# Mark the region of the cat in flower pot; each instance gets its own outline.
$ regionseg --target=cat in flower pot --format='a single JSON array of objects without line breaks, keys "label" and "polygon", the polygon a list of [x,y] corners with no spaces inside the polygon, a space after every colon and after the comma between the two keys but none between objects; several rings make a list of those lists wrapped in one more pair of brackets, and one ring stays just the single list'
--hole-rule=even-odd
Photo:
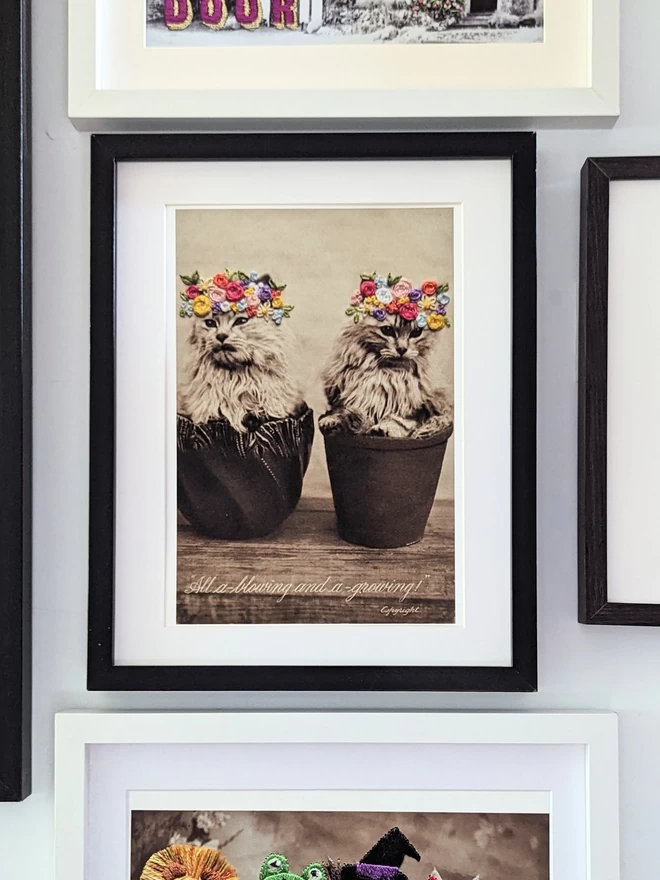
[{"label": "cat in flower pot", "polygon": [[213,538],[236,539],[263,537],[278,527],[294,510],[300,498],[303,478],[310,458],[314,430],[313,415],[294,376],[290,357],[294,342],[284,327],[294,307],[285,302],[285,285],[278,285],[270,275],[238,271],[218,273],[205,281],[197,272],[180,278],[185,288],[180,292],[179,315],[190,320],[178,390],[178,508],[196,530]]},{"label": "cat in flower pot", "polygon": [[346,541],[368,547],[398,547],[418,542],[423,536],[434,500],[448,441],[453,431],[453,410],[443,389],[436,364],[437,349],[450,326],[447,316],[448,286],[429,279],[418,286],[400,276],[372,274],[364,274],[345,314],[352,319],[338,337],[322,378],[329,409],[319,420],[319,427],[324,436],[327,461],[340,536]]}]

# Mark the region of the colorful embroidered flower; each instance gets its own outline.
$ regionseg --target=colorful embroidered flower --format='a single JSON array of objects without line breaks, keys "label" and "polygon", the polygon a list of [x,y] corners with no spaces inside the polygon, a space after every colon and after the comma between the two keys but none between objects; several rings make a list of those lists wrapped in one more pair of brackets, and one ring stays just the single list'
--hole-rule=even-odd
[{"label": "colorful embroidered flower", "polygon": [[262,317],[268,319],[270,315],[272,310],[269,305],[262,305],[258,307],[257,314],[258,317]]},{"label": "colorful embroidered flower", "polygon": [[254,283],[258,282],[259,277],[259,273],[253,270],[250,274],[250,281]]},{"label": "colorful embroidered flower", "polygon": [[239,313],[239,307],[237,302],[234,302],[230,304],[231,311],[235,313]]},{"label": "colorful embroidered flower", "polygon": [[253,317],[257,316],[258,312],[258,307],[253,305],[248,305],[246,310],[248,317]]},{"label": "colorful embroidered flower", "polygon": [[192,285],[192,286],[187,287],[185,292],[187,297],[190,299],[195,299],[199,295],[200,291],[197,286]]},{"label": "colorful embroidered flower", "polygon": [[242,285],[237,282],[229,282],[226,288],[227,299],[232,302],[236,302],[241,299],[244,295],[244,291]]},{"label": "colorful embroidered flower", "polygon": [[220,311],[224,313],[225,313],[229,312],[231,308],[231,304],[227,301],[223,301],[225,302],[220,303]]},{"label": "colorful embroidered flower", "polygon": [[189,299],[188,301],[183,302],[180,309],[180,317],[192,317],[193,314],[192,303]]},{"label": "colorful embroidered flower", "polygon": [[428,320],[427,316],[423,313],[419,313],[416,319],[416,323],[418,327],[423,329],[427,326]]},{"label": "colorful embroidered flower", "polygon": [[407,302],[400,305],[399,310],[399,315],[405,320],[411,321],[416,319],[418,312],[418,307],[416,303]]},{"label": "colorful embroidered flower", "polygon": [[211,283],[210,281],[199,281],[198,285],[200,292],[206,293],[210,290]]},{"label": "colorful embroidered flower", "polygon": [[244,298],[240,300],[234,305],[236,305],[239,311],[244,311],[246,310],[248,306],[247,300],[248,299]]},{"label": "colorful embroidered flower", "polygon": [[209,297],[212,303],[219,303],[224,302],[227,298],[226,290],[221,288],[213,288],[209,293]]},{"label": "colorful embroidered flower", "polygon": [[395,299],[400,299],[404,296],[409,296],[409,295],[413,288],[411,283],[405,279],[400,279],[392,288],[392,293]]},{"label": "colorful embroidered flower", "polygon": [[225,288],[229,283],[229,279],[226,274],[222,273],[218,273],[213,277],[213,281],[214,285],[218,288]]},{"label": "colorful embroidered flower", "polygon": [[283,310],[279,308],[275,308],[272,313],[273,320],[276,324],[280,324],[285,314]]},{"label": "colorful embroidered flower", "polygon": [[362,304],[363,300],[363,297],[360,291],[356,291],[351,297],[350,303],[354,306],[358,306]]},{"label": "colorful embroidered flower", "polygon": [[203,294],[199,294],[193,302],[192,307],[194,314],[200,317],[206,317],[211,311],[211,304],[209,298]]},{"label": "colorful embroidered flower", "polygon": [[409,295],[409,300],[412,302],[419,302],[422,298],[423,295],[421,290],[418,288],[414,288],[416,289],[412,289]]},{"label": "colorful embroidered flower", "polygon": [[392,314],[397,313],[399,307],[398,302],[393,300],[393,301],[389,303],[386,305],[386,309],[387,313]]},{"label": "colorful embroidered flower", "polygon": [[408,295],[404,295],[402,296],[396,300],[399,306],[405,304],[409,302],[409,297]]},{"label": "colorful embroidered flower", "polygon": [[256,289],[254,286],[250,285],[250,286],[244,288],[244,296],[249,297],[253,295],[256,295]]},{"label": "colorful embroidered flower", "polygon": [[247,296],[247,306],[250,307],[257,308],[260,304],[260,300],[259,296],[255,293]]},{"label": "colorful embroidered flower", "polygon": [[218,302],[213,302],[211,303],[212,313],[215,315],[220,314],[221,310],[222,303]]},{"label": "colorful embroidered flower", "polygon": [[371,314],[376,320],[381,321],[385,319],[387,313],[385,309],[380,307],[377,307],[372,310]]},{"label": "colorful embroidered flower", "polygon": [[282,308],[283,306],[283,301],[281,297],[282,296],[276,295],[278,296],[273,297],[272,302],[273,309],[278,310]]},{"label": "colorful embroidered flower", "polygon": [[390,290],[386,288],[380,288],[377,292],[376,296],[378,300],[381,304],[386,305],[393,301],[393,296]]},{"label": "colorful embroidered flower", "polygon": [[376,283],[374,281],[365,279],[361,281],[360,288],[360,292],[364,297],[368,297],[373,295],[376,293],[377,287]]},{"label": "colorful embroidered flower", "polygon": [[388,286],[386,278],[382,276],[377,276],[375,280],[376,286],[379,287],[386,287]]},{"label": "colorful embroidered flower", "polygon": [[378,305],[378,301],[377,297],[375,295],[367,297],[366,297],[364,301],[365,306],[376,306]]},{"label": "colorful embroidered flower", "polygon": [[432,296],[436,292],[437,288],[437,282],[430,280],[423,282],[421,286],[422,292],[428,296]]},{"label": "colorful embroidered flower", "polygon": [[450,302],[450,298],[445,294],[442,294],[442,295],[438,297],[438,302],[442,305],[446,305]]},{"label": "colorful embroidered flower", "polygon": [[441,315],[446,315],[446,307],[443,305],[439,305],[441,306],[437,307],[436,312]]},{"label": "colorful embroidered flower", "polygon": [[426,296],[422,299],[421,306],[425,311],[430,311],[437,307],[437,302],[435,297],[430,297]]},{"label": "colorful embroidered flower", "polygon": [[445,318],[441,315],[433,313],[429,315],[427,320],[429,329],[434,331],[439,330],[443,328],[445,324]]},{"label": "colorful embroidered flower", "polygon": [[271,288],[267,285],[263,284],[260,284],[258,290],[258,295],[261,302],[268,302],[271,300],[272,294]]}]

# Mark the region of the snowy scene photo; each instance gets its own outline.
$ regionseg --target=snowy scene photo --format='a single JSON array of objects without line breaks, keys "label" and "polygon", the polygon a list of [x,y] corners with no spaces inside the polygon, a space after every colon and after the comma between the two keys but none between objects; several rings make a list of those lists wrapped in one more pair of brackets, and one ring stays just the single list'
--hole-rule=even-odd
[{"label": "snowy scene photo", "polygon": [[531,43],[544,41],[543,0],[146,0],[147,45],[153,47],[209,47],[227,45],[295,45],[386,42],[415,43]]}]

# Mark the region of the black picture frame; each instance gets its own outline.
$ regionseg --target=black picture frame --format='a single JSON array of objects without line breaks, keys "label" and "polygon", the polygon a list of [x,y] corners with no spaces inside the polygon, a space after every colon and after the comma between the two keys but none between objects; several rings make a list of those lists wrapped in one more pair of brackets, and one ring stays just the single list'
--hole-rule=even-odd
[{"label": "black picture frame", "polygon": [[30,294],[31,250],[30,153],[29,0],[16,0],[4,7],[0,41],[0,162],[0,266],[3,282],[3,309],[0,325],[0,544],[2,551],[0,579],[0,801],[21,801],[31,792],[31,409]]},{"label": "black picture frame", "polygon": [[[92,290],[91,338],[90,561],[88,684],[89,690],[170,690],[461,691],[528,692],[537,688],[536,572],[536,136],[531,133],[456,133],[358,134],[180,135],[96,136],[92,138],[91,278]],[[512,667],[466,667],[118,666],[113,663],[115,418],[115,212],[117,164],[123,161],[348,160],[382,160],[457,159],[506,159],[512,163],[512,264],[513,314],[512,383]]]},{"label": "black picture frame", "polygon": [[660,180],[660,157],[588,158],[581,171],[581,231],[580,254],[578,476],[578,620],[582,624],[660,626],[660,605],[609,602],[607,586],[607,447],[608,367],[609,227],[610,183],[621,180]]}]

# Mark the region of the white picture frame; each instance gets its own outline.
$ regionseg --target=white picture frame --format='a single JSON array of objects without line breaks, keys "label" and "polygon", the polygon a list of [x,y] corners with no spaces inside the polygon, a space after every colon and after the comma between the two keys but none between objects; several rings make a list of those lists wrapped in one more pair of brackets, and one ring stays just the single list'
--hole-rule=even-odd
[{"label": "white picture frame", "polygon": [[[619,880],[617,717],[611,713],[113,713],[75,712],[56,715],[55,768],[55,806],[56,880],[87,880],[86,860],[99,855],[88,851],[88,835],[102,824],[104,840],[125,834],[125,841],[111,840],[120,865],[128,848],[131,797],[146,798],[145,789],[163,793],[161,807],[189,808],[197,802],[205,809],[216,808],[212,785],[218,774],[227,781],[225,790],[241,808],[258,802],[250,760],[208,761],[209,749],[259,747],[262,762],[277,759],[277,748],[288,749],[288,760],[277,762],[291,784],[278,788],[277,774],[269,780],[263,803],[269,808],[277,807],[276,791],[287,795],[281,808],[318,809],[316,796],[326,795],[326,809],[346,809],[353,795],[358,808],[375,809],[374,791],[384,792],[391,806],[393,781],[384,786],[378,760],[364,762],[362,746],[405,752],[406,763],[423,749],[451,749],[444,756],[459,773],[447,777],[446,790],[434,809],[442,813],[451,801],[460,811],[471,811],[468,794],[482,789],[475,802],[496,810],[498,793],[502,793],[502,808],[515,806],[515,791],[528,790],[527,801],[538,803],[543,791],[550,806],[551,849],[550,877],[557,880],[560,867],[563,880]],[[405,808],[429,808],[431,793],[437,789],[432,773],[423,779],[409,776],[401,802]],[[196,748],[203,749],[203,792],[191,793],[187,784]],[[553,833],[577,825],[581,842],[577,848],[564,841],[564,851],[553,849]],[[331,760],[317,760],[309,749],[329,749],[340,747],[343,774],[335,775]],[[525,780],[511,790],[491,773],[497,767],[518,768],[506,771]],[[291,760],[290,746],[305,746],[308,753],[298,750],[302,765],[311,760],[313,772],[303,766],[298,785],[294,771],[299,762]],[[115,820],[100,823],[96,804],[100,800]],[[168,750],[161,783],[162,747]],[[184,749],[173,763],[173,747]],[[315,787],[328,774],[323,792]],[[361,769],[353,778],[351,760]],[[570,798],[583,803],[581,814]],[[574,859],[573,867],[565,867],[564,858]],[[127,745],[137,748],[132,759]],[[422,798],[415,807],[415,793]],[[555,806],[562,814],[553,817]],[[492,752],[506,746],[498,756]]]},{"label": "white picture frame", "polygon": [[[543,43],[522,43],[317,45],[313,46],[150,47],[146,44],[144,2],[113,0],[111,13],[107,0],[69,0],[69,117],[82,130],[150,129],[166,119],[171,127],[231,128],[234,122],[244,127],[251,120],[285,120],[293,126],[305,120],[352,120],[368,126],[368,120],[390,119],[395,128],[405,120],[456,120],[524,117],[538,126],[548,120],[567,117],[614,118],[619,114],[619,0],[545,0]],[[189,63],[198,52],[219,64],[205,64],[202,88],[198,76],[199,65]],[[219,57],[225,52],[246,62],[228,66]],[[259,71],[272,60],[267,81]],[[301,61],[305,66],[304,86],[300,81]]]}]

